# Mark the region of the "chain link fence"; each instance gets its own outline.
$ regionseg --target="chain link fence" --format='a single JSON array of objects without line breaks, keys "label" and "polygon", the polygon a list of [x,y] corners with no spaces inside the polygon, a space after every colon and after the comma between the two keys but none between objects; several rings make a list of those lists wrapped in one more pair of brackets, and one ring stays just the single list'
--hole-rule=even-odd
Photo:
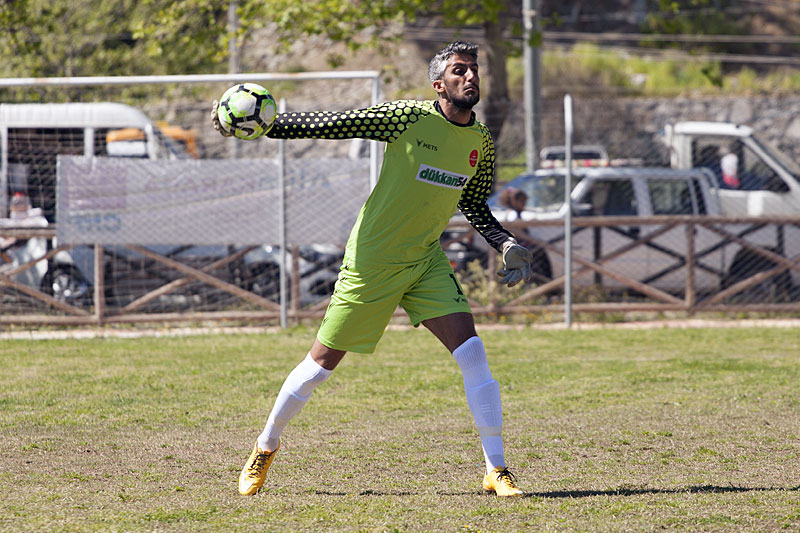
[{"label": "chain link fence", "polygon": [[[127,104],[89,102],[0,104],[1,163],[0,168],[0,235],[3,257],[0,269],[2,323],[94,323],[198,317],[278,321],[288,309],[294,314],[313,313],[326,304],[336,278],[348,234],[377,174],[378,150],[363,140],[343,143],[302,142],[278,151],[283,142],[266,140],[226,142],[206,124],[209,102],[235,80],[233,76],[196,76],[184,83],[204,84],[202,100],[185,117],[175,112],[186,104],[144,106],[149,114]],[[308,82],[361,102],[377,101],[379,82],[375,72],[351,73],[302,73],[274,84]],[[282,75],[240,75],[249,79],[280,79]],[[160,83],[175,80],[166,80],[132,79],[132,83]],[[82,79],[60,79],[52,83],[80,84]],[[164,106],[171,112],[156,114]],[[119,78],[105,82],[120,85]]]},{"label": "chain link fence", "polygon": [[[337,275],[347,234],[374,178],[374,159],[364,141],[291,141],[285,145],[285,165],[277,141],[228,142],[194,125],[205,124],[207,102],[225,88],[216,80],[190,112],[178,113],[179,105],[154,105],[110,124],[108,108],[95,123],[83,123],[63,111],[47,120],[32,120],[31,111],[0,111],[3,192],[0,196],[0,323],[101,323],[201,319],[279,322],[287,308],[290,318],[319,317],[323,313]],[[800,219],[800,183],[795,162],[800,158],[800,98],[733,98],[611,99],[575,97],[574,282],[574,300],[577,312],[800,312]],[[537,284],[511,290],[495,284],[496,255],[456,216],[441,241],[477,313],[493,317],[504,314],[560,320],[564,302],[563,158],[564,120],[560,98],[548,96],[542,107],[540,148],[553,147],[532,175],[516,162],[524,143],[524,116],[512,113],[498,138],[498,187],[490,202],[499,219],[533,250]],[[362,82],[340,81],[320,88],[338,94],[346,107],[362,107],[377,95]],[[729,152],[737,154],[737,187],[726,182],[720,159]],[[519,213],[503,202],[504,189],[521,189],[528,198]],[[750,128],[720,127],[719,123],[747,124]],[[685,122],[707,121],[693,130]]]},{"label": "chain link fence", "polygon": [[[584,95],[574,99],[573,177],[573,279],[575,310],[599,314],[617,312],[677,312],[685,314],[709,311],[731,314],[743,312],[796,312],[800,310],[800,233],[800,118],[800,99],[793,95],[764,97],[624,98],[586,96],[586,87],[578,89]],[[564,160],[565,126],[562,99],[549,97],[542,106],[539,169],[530,173],[511,156],[524,148],[524,116],[510,115],[497,142],[501,158],[498,187],[490,202],[497,215],[533,250],[537,287],[508,291],[489,282],[480,274],[493,260],[469,228],[452,227],[444,243],[473,296],[473,308],[494,317],[506,314],[560,319],[565,306]],[[523,207],[511,203],[512,193],[522,194]]]}]

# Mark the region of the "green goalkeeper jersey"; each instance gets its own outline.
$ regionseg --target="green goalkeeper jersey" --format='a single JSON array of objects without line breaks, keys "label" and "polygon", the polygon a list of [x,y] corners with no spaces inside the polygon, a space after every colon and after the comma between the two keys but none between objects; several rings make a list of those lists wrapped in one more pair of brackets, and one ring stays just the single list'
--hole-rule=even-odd
[{"label": "green goalkeeper jersey", "polygon": [[272,138],[365,139],[384,141],[386,146],[383,164],[377,184],[359,213],[346,247],[345,263],[355,266],[404,266],[423,260],[440,250],[439,238],[457,207],[489,243],[497,250],[511,235],[500,225],[485,203],[491,191],[495,158],[493,142],[487,128],[472,116],[469,124],[461,125],[448,121],[434,101],[394,101],[359,110],[336,112],[296,112],[279,114],[267,135]]}]

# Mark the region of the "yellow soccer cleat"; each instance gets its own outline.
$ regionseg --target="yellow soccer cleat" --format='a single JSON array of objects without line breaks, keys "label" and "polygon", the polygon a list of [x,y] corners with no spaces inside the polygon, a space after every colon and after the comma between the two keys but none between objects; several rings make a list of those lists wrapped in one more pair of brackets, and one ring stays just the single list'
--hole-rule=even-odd
[{"label": "yellow soccer cleat", "polygon": [[512,473],[506,467],[497,467],[493,470],[484,476],[483,483],[483,488],[487,494],[494,493],[499,497],[511,497],[524,495],[523,491],[516,486],[515,479]]},{"label": "yellow soccer cleat", "polygon": [[266,452],[260,449],[256,443],[252,452],[239,477],[239,492],[243,495],[254,495],[264,484],[267,472],[281,444],[272,452]]}]

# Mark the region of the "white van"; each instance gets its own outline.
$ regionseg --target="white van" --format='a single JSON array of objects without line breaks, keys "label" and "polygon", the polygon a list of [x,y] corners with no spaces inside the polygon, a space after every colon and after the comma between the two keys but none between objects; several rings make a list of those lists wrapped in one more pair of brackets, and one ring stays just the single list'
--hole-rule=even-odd
[{"label": "white van", "polygon": [[[118,103],[39,103],[7,104],[0,104],[0,227],[47,226],[55,221],[56,199],[56,167],[58,155],[74,155],[171,159],[191,157],[180,146],[162,133],[153,121],[136,108]],[[15,281],[38,288],[60,300],[75,302],[87,296],[91,280],[87,269],[77,267],[74,255],[78,250],[71,253],[61,252],[48,262],[42,261],[14,277]],[[0,274],[4,267],[14,268],[44,254],[53,244],[42,238],[34,238],[10,248],[0,263]],[[23,195],[30,204],[30,213],[36,213],[23,221],[11,218],[10,199]]]},{"label": "white van", "polygon": [[[106,103],[44,103],[0,104],[0,217],[8,217],[9,199],[17,192],[23,192],[29,197],[34,208],[41,208],[49,222],[55,221],[55,184],[57,155],[115,156],[175,159],[190,157],[179,145],[163,135],[156,124],[138,109],[124,104]],[[135,128],[145,133],[141,139],[115,142],[112,133],[123,128]]]}]

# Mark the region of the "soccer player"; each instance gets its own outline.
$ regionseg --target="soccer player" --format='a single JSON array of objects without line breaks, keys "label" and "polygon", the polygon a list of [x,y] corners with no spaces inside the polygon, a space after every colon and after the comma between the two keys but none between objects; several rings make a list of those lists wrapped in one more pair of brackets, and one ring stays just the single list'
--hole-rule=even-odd
[{"label": "soccer player", "polygon": [[[476,332],[470,308],[438,239],[457,206],[486,241],[502,254],[504,266],[498,273],[509,287],[531,278],[530,252],[496,221],[486,203],[492,184],[495,156],[493,142],[487,128],[476,120],[472,110],[480,96],[476,45],[455,41],[437,53],[429,65],[428,74],[438,100],[432,101],[393,101],[357,111],[279,113],[266,136],[279,139],[310,138],[329,139],[362,138],[386,142],[385,156],[379,180],[361,210],[350,235],[334,292],[310,352],[286,378],[266,423],[239,478],[239,492],[244,495],[254,495],[264,483],[268,469],[279,449],[281,432],[306,403],[314,389],[327,379],[348,351],[372,354],[398,304],[404,308],[414,326],[424,325],[451,351],[462,373],[468,405],[478,428],[486,465],[482,488],[499,496],[523,495],[505,464],[500,389],[490,371],[484,347]],[[217,119],[215,101],[212,112],[213,125],[223,136],[231,135]]]}]

